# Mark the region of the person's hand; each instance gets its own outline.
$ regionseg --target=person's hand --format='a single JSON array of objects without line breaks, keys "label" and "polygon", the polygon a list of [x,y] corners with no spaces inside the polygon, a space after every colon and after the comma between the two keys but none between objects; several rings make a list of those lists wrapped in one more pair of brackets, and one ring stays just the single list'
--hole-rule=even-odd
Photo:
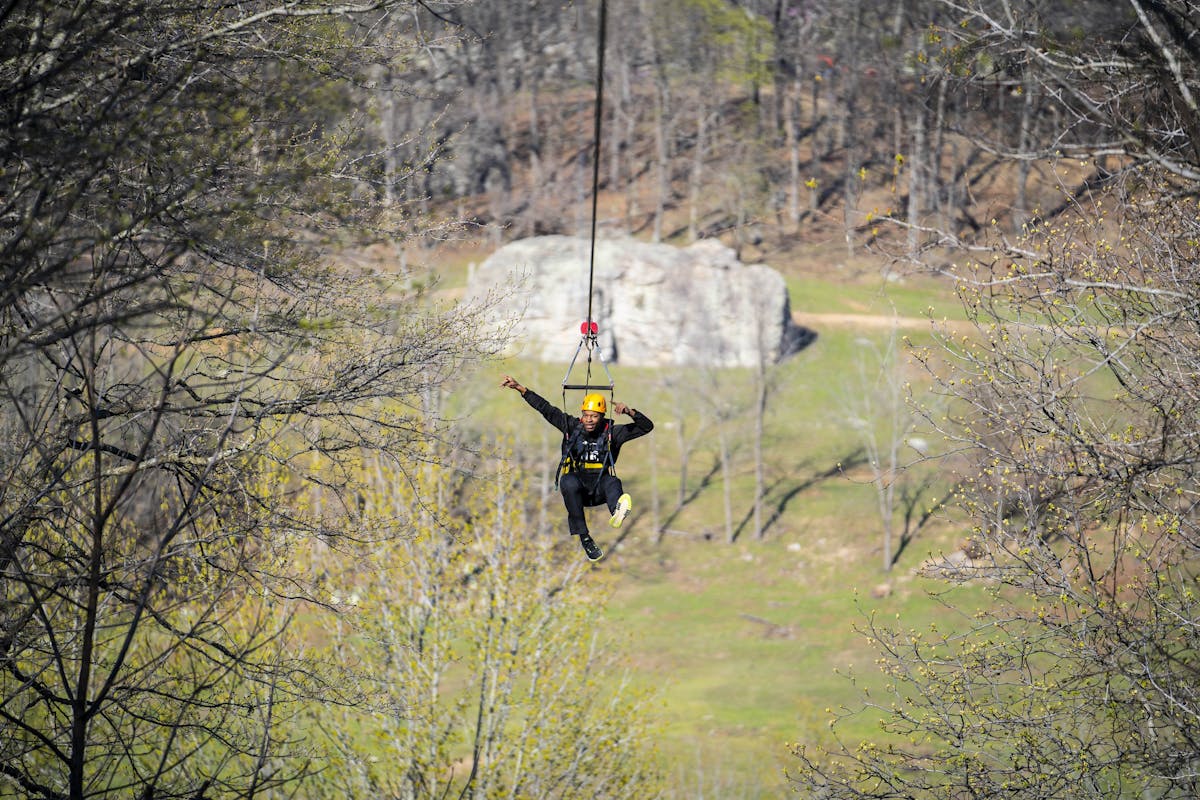
[{"label": "person's hand", "polygon": [[525,394],[526,388],[513,378],[504,374],[501,386],[505,388],[509,388],[517,391],[522,394]]},{"label": "person's hand", "polygon": [[632,409],[623,402],[618,401],[613,403],[613,410],[615,414],[624,414],[633,417]]}]

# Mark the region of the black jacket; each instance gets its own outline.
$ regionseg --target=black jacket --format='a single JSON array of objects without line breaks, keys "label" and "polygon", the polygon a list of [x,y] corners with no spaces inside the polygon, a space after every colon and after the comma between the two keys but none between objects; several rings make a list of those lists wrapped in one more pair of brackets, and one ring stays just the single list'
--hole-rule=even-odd
[{"label": "black jacket", "polygon": [[606,416],[591,433],[584,431],[579,418],[565,413],[532,390],[527,388],[523,396],[527,403],[536,410],[552,425],[564,434],[562,449],[564,464],[575,460],[590,461],[598,457],[604,459],[605,441],[607,437],[607,453],[611,458],[606,467],[616,463],[621,446],[626,442],[653,431],[653,423],[648,417],[633,408],[632,423],[616,424]]}]

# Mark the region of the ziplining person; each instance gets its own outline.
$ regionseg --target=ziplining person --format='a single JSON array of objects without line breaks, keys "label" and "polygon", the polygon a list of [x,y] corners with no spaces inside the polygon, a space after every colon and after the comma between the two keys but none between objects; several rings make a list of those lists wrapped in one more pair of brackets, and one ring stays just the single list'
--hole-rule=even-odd
[{"label": "ziplining person", "polygon": [[[621,446],[626,442],[652,432],[653,424],[649,418],[621,402],[612,402],[614,414],[628,415],[633,422],[617,425],[606,417],[605,396],[590,390],[604,387],[590,385],[592,353],[604,357],[597,344],[598,326],[593,315],[593,295],[599,178],[606,19],[606,1],[600,0],[597,45],[597,85],[594,120],[591,233],[588,279],[588,302],[586,322],[581,326],[582,338],[567,373],[569,378],[580,352],[587,349],[587,380],[580,386],[563,379],[563,411],[508,375],[504,375],[501,386],[518,391],[530,405],[563,434],[562,455],[556,474],[556,484],[561,492],[567,512],[569,533],[578,537],[587,557],[594,562],[604,556],[590,535],[584,510],[588,507],[606,505],[611,515],[610,527],[619,528],[631,509],[631,500],[614,470]],[[580,389],[590,392],[584,396],[578,418],[566,413],[566,391]],[[608,392],[613,392],[613,382],[609,375]]]},{"label": "ziplining person", "polygon": [[632,423],[614,424],[606,415],[606,400],[602,394],[592,393],[583,397],[580,416],[576,418],[557,408],[534,391],[522,385],[512,377],[505,375],[501,385],[519,392],[527,403],[563,434],[562,453],[557,479],[566,509],[570,534],[578,537],[589,560],[596,561],[603,557],[603,552],[590,536],[584,508],[607,505],[611,516],[610,527],[619,528],[631,509],[631,501],[614,469],[622,444],[653,431],[653,422],[642,413],[621,402],[613,402],[613,414],[624,414],[632,419]]}]

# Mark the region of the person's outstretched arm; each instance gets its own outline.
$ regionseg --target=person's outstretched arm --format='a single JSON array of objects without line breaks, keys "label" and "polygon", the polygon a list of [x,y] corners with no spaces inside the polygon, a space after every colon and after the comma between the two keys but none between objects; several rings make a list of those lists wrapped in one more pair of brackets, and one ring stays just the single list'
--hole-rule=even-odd
[{"label": "person's outstretched arm", "polygon": [[520,393],[527,403],[538,412],[552,425],[565,434],[568,432],[569,422],[572,418],[554,406],[534,391],[524,386],[515,379],[505,374],[501,384],[502,388],[509,388]]}]

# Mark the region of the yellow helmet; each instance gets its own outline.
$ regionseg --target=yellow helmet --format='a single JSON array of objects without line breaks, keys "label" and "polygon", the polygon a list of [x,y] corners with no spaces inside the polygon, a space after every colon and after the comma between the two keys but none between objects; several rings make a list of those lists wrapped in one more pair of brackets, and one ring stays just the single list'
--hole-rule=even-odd
[{"label": "yellow helmet", "polygon": [[606,402],[603,395],[596,393],[585,395],[582,402],[581,411],[591,411],[603,414],[606,412]]}]

